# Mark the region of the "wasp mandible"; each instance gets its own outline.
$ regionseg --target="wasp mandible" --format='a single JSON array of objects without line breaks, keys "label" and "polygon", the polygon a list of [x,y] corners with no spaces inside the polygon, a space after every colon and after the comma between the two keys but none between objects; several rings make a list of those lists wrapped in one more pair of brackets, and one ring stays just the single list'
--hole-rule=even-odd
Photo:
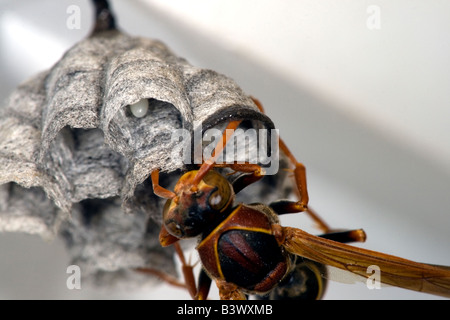
[{"label": "wasp mandible", "polygon": [[[199,242],[196,248],[204,270],[197,290],[191,268],[184,268],[187,286],[194,299],[206,299],[212,279],[216,282],[221,299],[245,299],[247,294],[264,294],[271,291],[292,272],[295,265],[294,261],[297,256],[347,271],[368,278],[367,267],[374,265],[378,266],[382,273],[381,281],[386,284],[417,291],[450,297],[450,268],[414,262],[390,255],[348,245],[343,243],[364,241],[366,236],[362,229],[339,232],[333,232],[322,219],[308,207],[305,167],[291,153],[284,142],[280,139],[280,148],[292,162],[297,189],[300,196],[298,201],[281,200],[267,205],[259,203],[254,204],[234,203],[236,193],[249,185],[258,181],[264,176],[264,169],[257,164],[245,163],[217,164],[216,160],[234,131],[242,121],[237,120],[229,122],[211,157],[202,164],[199,169],[186,172],[178,181],[173,192],[159,185],[159,170],[153,171],[151,175],[154,191],[159,196],[167,199],[163,214],[163,224],[160,235],[160,243],[164,246],[175,244],[179,256],[184,261],[178,241],[185,238],[199,237]],[[316,236],[296,228],[281,226],[278,217],[284,213],[305,212],[318,223],[319,227],[325,232],[323,236]],[[234,171],[246,173],[232,184],[213,168],[227,167]],[[261,104],[254,98],[255,104],[263,111]]]}]

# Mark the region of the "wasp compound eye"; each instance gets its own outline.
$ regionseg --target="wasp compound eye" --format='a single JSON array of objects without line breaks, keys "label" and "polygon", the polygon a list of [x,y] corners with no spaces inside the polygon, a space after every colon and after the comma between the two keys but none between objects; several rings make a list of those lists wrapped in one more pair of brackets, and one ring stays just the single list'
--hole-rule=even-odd
[{"label": "wasp compound eye", "polygon": [[204,178],[204,181],[206,184],[214,187],[213,191],[209,193],[208,200],[208,205],[214,210],[223,211],[229,207],[234,200],[234,192],[232,187],[228,180],[218,173],[214,171],[210,171]]}]

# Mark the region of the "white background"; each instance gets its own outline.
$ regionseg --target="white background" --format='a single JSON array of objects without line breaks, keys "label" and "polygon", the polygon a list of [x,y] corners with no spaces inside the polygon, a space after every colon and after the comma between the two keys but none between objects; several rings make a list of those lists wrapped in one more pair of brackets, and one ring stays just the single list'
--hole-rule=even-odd
[{"label": "white background", "polygon": [[[144,0],[138,1],[111,1],[121,28],[130,34],[162,39],[177,53],[195,65],[216,70],[233,78],[246,92],[259,98],[293,153],[307,166],[311,205],[334,227],[365,229],[369,237],[363,247],[422,262],[450,265],[449,241],[450,237],[450,38],[450,3],[442,1],[299,1],[295,0],[271,1]],[[15,86],[36,72],[51,67],[72,44],[89,34],[93,12],[88,1],[62,0],[0,0],[0,99],[4,99]],[[109,292],[92,290],[70,291],[65,287],[67,259],[62,243],[46,243],[37,238],[24,235],[0,235],[0,298],[134,298],[167,299],[188,297],[167,285],[143,291]],[[329,299],[427,299],[436,297],[393,288],[369,290],[362,284],[349,285],[332,282],[325,297]],[[74,4],[81,8],[81,29],[67,28],[67,8]],[[310,222],[297,215],[283,221],[310,230]]]}]

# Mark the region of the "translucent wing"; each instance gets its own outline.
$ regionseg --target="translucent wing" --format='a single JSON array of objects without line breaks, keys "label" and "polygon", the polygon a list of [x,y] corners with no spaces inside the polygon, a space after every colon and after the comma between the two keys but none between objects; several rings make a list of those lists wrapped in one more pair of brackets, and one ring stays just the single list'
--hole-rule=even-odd
[{"label": "translucent wing", "polygon": [[283,227],[285,238],[283,245],[288,251],[300,256],[307,258],[320,263],[348,271],[363,277],[368,278],[374,274],[370,271],[375,266],[379,269],[381,282],[390,285],[412,290],[446,297],[450,297],[450,267],[433,265],[416,262],[390,255],[352,246],[315,236],[296,228]]}]

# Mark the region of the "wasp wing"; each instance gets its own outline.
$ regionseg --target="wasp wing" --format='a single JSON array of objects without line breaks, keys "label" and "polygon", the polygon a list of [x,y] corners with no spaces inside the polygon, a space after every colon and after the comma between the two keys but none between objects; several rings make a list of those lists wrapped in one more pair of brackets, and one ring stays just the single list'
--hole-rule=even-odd
[{"label": "wasp wing", "polygon": [[290,252],[317,262],[351,272],[369,279],[373,274],[370,270],[375,266],[379,268],[380,272],[380,281],[383,283],[411,290],[447,297],[450,297],[450,267],[433,265],[421,263],[374,251],[351,246],[312,235],[302,230],[289,227],[283,227],[285,238],[283,246]]}]

